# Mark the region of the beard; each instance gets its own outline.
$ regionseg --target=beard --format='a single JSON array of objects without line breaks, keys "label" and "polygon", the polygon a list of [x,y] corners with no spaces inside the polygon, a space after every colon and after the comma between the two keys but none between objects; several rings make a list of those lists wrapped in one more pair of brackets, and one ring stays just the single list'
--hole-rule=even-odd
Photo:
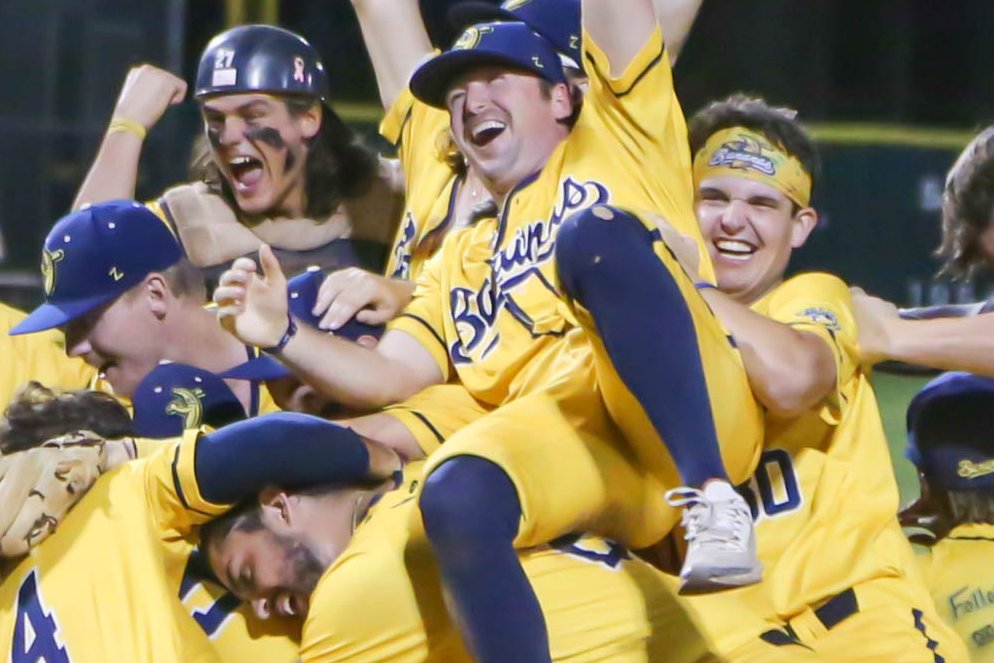
[{"label": "beard", "polygon": [[324,564],[313,551],[303,542],[284,538],[280,538],[280,542],[284,549],[284,554],[290,576],[290,584],[293,591],[310,596],[328,565]]}]

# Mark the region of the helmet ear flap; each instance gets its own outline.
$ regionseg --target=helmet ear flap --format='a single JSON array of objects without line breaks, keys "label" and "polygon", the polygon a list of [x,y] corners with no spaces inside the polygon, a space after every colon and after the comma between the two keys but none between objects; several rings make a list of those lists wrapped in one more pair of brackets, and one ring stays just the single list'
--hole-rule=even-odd
[{"label": "helmet ear flap", "polygon": [[329,94],[327,76],[319,54],[304,38],[290,31],[270,25],[245,25],[233,28],[219,34],[210,41],[202,54],[198,68],[194,96],[200,99],[212,95],[254,92],[303,96],[326,100]]}]

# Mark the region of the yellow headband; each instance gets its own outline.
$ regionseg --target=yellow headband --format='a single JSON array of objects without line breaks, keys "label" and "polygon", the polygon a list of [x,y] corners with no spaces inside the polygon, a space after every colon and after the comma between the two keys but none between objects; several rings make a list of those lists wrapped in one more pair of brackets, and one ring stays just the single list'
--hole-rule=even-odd
[{"label": "yellow headband", "polygon": [[807,207],[810,201],[812,181],[810,176],[797,158],[788,155],[760,134],[742,127],[732,127],[717,132],[710,137],[694,159],[693,171],[695,183],[700,183],[705,177],[728,176],[744,178],[768,184],[776,188],[801,207]]}]

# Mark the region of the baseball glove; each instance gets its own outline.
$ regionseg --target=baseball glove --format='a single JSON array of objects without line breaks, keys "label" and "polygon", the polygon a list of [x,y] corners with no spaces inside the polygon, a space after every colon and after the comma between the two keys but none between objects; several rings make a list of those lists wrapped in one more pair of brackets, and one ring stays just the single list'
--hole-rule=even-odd
[{"label": "baseball glove", "polygon": [[47,441],[40,446],[0,457],[0,558],[22,556],[50,535],[68,512],[82,497],[107,468],[107,450],[105,440],[95,433],[83,431],[65,435]]}]

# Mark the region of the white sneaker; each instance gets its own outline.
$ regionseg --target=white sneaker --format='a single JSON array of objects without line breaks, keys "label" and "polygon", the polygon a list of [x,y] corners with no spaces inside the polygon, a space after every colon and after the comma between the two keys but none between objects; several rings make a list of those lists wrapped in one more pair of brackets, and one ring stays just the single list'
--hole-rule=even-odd
[{"label": "white sneaker", "polygon": [[727,482],[711,480],[702,490],[684,487],[668,491],[665,496],[668,503],[675,507],[685,507],[682,520],[688,547],[680,575],[681,581],[680,594],[704,593],[757,583],[761,580],[763,567],[757,556],[753,523],[750,508],[742,496]]}]

